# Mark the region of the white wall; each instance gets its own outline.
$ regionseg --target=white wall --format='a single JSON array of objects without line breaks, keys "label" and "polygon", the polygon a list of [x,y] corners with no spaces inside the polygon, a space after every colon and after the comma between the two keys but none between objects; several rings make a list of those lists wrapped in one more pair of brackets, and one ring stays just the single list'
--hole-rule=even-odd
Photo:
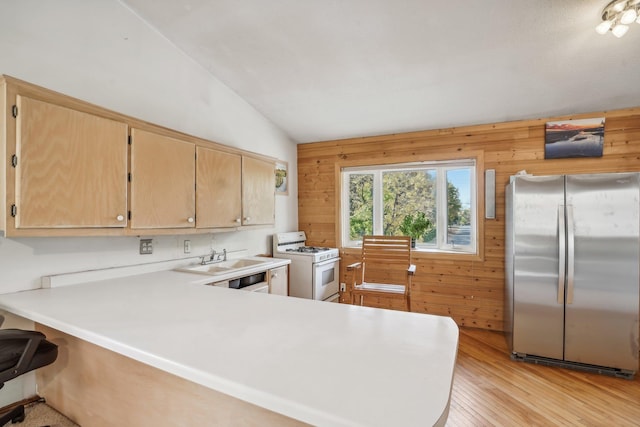
[{"label": "white wall", "polygon": [[289,196],[276,196],[276,227],[249,231],[191,236],[154,236],[154,255],[138,255],[139,238],[133,237],[33,238],[9,239],[0,237],[0,293],[39,287],[39,278],[44,275],[160,261],[184,257],[182,240],[191,239],[193,248],[191,256],[203,254],[212,248],[233,250],[246,249],[248,255],[271,252],[271,234],[277,231],[288,231],[297,229],[297,200],[296,145],[290,138],[231,90],[203,69],[117,0],[60,0],[44,2],[40,0],[0,1],[0,72],[128,115],[200,137],[288,161],[290,178]]}]

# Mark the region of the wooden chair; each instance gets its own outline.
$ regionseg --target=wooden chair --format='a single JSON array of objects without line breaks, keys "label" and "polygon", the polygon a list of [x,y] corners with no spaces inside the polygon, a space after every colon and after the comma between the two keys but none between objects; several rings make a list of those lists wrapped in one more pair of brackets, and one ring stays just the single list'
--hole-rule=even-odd
[{"label": "wooden chair", "polygon": [[403,299],[406,305],[407,311],[411,311],[410,302],[410,293],[411,279],[415,272],[416,267],[411,262],[411,238],[406,236],[364,236],[362,246],[362,261],[347,266],[347,270],[352,272],[351,304],[355,304],[356,298],[360,297],[360,305],[363,305],[364,296],[368,296]]}]

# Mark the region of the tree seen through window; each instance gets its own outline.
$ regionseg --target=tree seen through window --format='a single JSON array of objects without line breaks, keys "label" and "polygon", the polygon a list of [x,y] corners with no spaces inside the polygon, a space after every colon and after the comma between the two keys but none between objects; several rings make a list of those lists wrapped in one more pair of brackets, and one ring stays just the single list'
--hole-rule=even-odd
[{"label": "tree seen through window", "polygon": [[[475,168],[472,166],[452,167],[448,164],[446,167],[410,168],[396,168],[346,172],[345,176],[348,180],[348,222],[348,240],[354,242],[360,241],[362,236],[370,234],[401,235],[400,226],[406,216],[422,212],[426,215],[432,226],[419,242],[419,246],[447,246],[455,249],[472,245],[473,224],[472,199],[475,195],[472,185]],[[439,189],[445,193],[444,197],[439,198],[438,193]]]}]

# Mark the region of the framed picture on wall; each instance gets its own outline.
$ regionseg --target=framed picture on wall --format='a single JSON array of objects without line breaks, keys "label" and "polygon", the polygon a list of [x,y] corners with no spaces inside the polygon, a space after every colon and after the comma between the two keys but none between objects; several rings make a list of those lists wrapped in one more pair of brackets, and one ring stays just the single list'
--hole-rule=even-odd
[{"label": "framed picture on wall", "polygon": [[580,157],[602,157],[603,153],[604,128],[605,118],[594,118],[589,119],[547,122],[545,128],[545,159]]},{"label": "framed picture on wall", "polygon": [[281,161],[276,161],[275,174],[275,188],[276,194],[284,195],[288,195],[288,163],[285,161]]}]

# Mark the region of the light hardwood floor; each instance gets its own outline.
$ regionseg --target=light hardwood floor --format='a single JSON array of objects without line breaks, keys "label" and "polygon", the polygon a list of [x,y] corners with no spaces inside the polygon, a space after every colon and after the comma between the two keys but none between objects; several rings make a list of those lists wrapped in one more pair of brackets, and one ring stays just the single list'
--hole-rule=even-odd
[{"label": "light hardwood floor", "polygon": [[458,356],[452,393],[451,406],[447,426],[608,426],[640,426],[640,374],[633,381],[629,380],[565,369],[511,361],[508,354],[506,339],[502,333],[479,329],[461,328]]}]

